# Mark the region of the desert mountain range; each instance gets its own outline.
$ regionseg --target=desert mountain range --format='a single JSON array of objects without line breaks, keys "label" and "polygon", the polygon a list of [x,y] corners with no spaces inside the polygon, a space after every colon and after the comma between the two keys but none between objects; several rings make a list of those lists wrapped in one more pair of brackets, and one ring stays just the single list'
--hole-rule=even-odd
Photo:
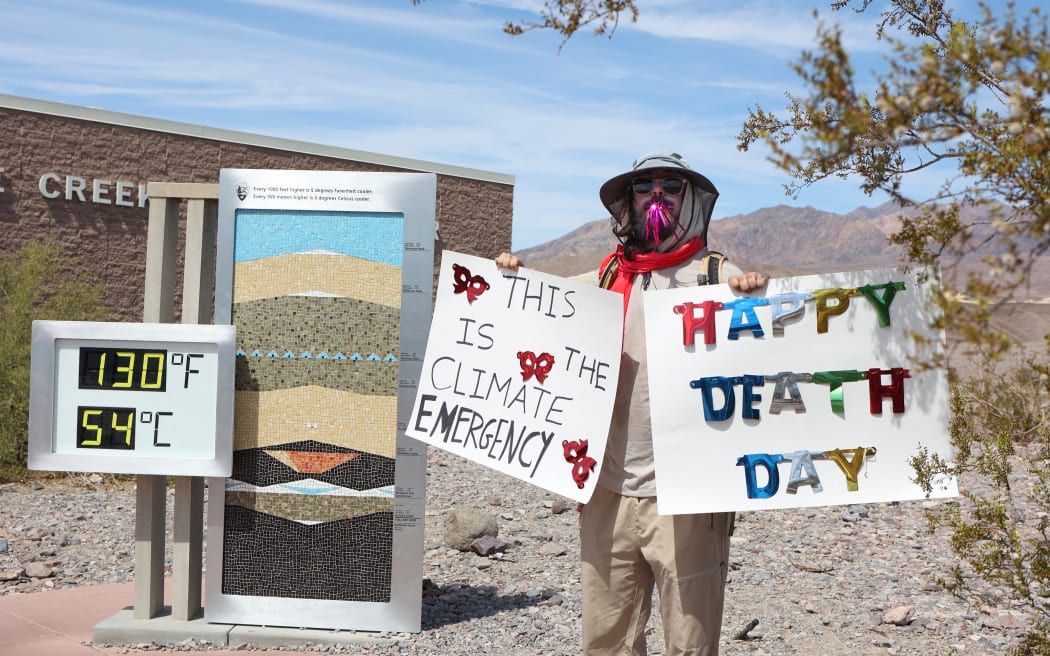
[{"label": "desert mountain range", "polygon": [[[781,205],[712,221],[708,237],[712,248],[726,254],[743,269],[764,271],[774,276],[788,276],[893,267],[903,264],[901,248],[890,243],[888,237],[899,227],[901,210],[892,202],[872,208],[862,207],[845,214],[838,214],[807,207]],[[559,238],[518,252],[528,267],[565,277],[581,276],[593,279],[602,259],[616,248],[618,242],[611,232],[608,217],[586,223]],[[1021,342],[1040,348],[1050,328],[1050,256],[1042,256],[1036,260],[1029,285],[1000,320],[1000,326]],[[962,271],[983,267],[978,258],[972,258],[962,264]]]},{"label": "desert mountain range", "polygon": [[[862,208],[843,216],[811,208],[779,205],[748,214],[713,220],[708,235],[711,247],[722,252],[746,268],[759,267],[776,275],[791,275],[882,267],[897,264],[899,249],[889,244],[887,237],[897,226],[896,205],[873,209]],[[602,257],[615,249],[617,242],[611,233],[608,218],[587,223],[556,240],[522,251],[521,255],[531,267],[560,275],[572,276],[596,269]]]}]

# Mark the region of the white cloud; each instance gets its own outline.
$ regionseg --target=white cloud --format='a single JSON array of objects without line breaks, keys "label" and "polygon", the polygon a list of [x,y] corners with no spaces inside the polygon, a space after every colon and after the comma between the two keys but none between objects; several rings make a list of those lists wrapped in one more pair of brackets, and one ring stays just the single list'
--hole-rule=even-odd
[{"label": "white cloud", "polygon": [[[405,0],[381,2],[354,0],[243,0],[185,5],[142,0],[39,0],[29,3],[0,0],[0,63],[2,92],[161,118],[507,173],[516,175],[515,247],[530,246],[604,215],[596,191],[606,178],[625,169],[638,154],[658,148],[675,148],[712,177],[723,193],[716,214],[748,211],[787,200],[779,187],[786,179],[758,154],[737,152],[734,138],[750,105],[779,109],[783,91],[797,83],[785,64],[812,40],[815,27],[807,2],[697,2],[693,0],[645,0],[638,25],[623,24],[612,40],[581,33],[559,55],[557,34],[533,32],[515,39],[501,33],[503,21],[536,15],[542,0],[427,0],[417,7]],[[848,35],[867,19],[848,16]],[[802,201],[820,205],[820,196]]]},{"label": "white cloud", "polygon": [[[412,33],[430,38],[437,36],[444,40],[455,41],[488,47],[499,45],[501,40],[493,37],[498,35],[502,22],[488,15],[475,11],[463,10],[467,7],[460,2],[452,6],[439,1],[425,2],[415,7],[410,7],[408,1],[396,4],[388,2],[380,3],[355,2],[348,0],[333,2],[322,0],[234,0],[244,5],[277,9],[293,14],[301,14],[354,26],[397,33]],[[502,40],[503,44],[510,44],[509,40]]]}]

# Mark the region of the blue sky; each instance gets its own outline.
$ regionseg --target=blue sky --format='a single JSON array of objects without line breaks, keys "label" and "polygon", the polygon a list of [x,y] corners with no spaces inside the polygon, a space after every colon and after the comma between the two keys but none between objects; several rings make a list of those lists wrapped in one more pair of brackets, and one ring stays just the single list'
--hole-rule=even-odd
[{"label": "blue sky", "polygon": [[[713,181],[720,191],[716,219],[779,204],[806,205],[839,213],[886,200],[863,195],[852,181],[826,182],[803,192],[796,201],[784,195],[785,175],[772,167],[761,151],[738,152],[735,139],[750,107],[782,110],[785,92],[802,92],[789,64],[813,44],[818,19],[840,24],[857,60],[858,74],[880,67],[887,47],[874,38],[875,14],[830,11],[830,0],[639,0],[642,12],[637,24],[622,23],[612,39],[580,33],[559,50],[560,36],[540,31],[513,38],[501,32],[503,21],[534,18],[543,0],[428,0],[416,7],[408,0],[190,0],[175,2],[137,0],[0,0],[0,93],[499,172],[516,176],[513,245],[518,250],[550,240],[606,214],[596,192],[603,181],[627,169],[638,154],[657,149],[675,149]],[[948,1],[968,12],[971,0]]]}]

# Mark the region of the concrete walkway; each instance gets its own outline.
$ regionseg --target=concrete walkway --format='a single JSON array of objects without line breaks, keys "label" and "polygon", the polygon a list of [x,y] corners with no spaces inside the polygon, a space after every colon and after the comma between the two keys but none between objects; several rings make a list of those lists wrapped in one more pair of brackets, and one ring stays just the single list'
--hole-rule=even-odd
[{"label": "concrete walkway", "polygon": [[[187,622],[176,622],[164,615],[148,620],[133,620],[134,583],[121,583],[0,596],[0,653],[4,656],[83,656],[105,654],[159,653],[156,649],[142,650],[133,647],[145,643],[176,644],[190,639],[228,646],[233,650],[177,651],[182,656],[221,656],[225,654],[243,653],[244,644],[259,649],[307,645],[339,645],[390,643],[397,639],[390,634],[355,631],[337,631],[210,624],[200,619]],[[97,646],[93,643],[115,645],[110,647]]]}]

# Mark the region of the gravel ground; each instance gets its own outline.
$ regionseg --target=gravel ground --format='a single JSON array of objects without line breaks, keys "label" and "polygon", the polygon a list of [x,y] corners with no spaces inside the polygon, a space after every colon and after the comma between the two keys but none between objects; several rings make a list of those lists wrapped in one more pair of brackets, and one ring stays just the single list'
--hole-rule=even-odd
[{"label": "gravel ground", "polygon": [[[1026,618],[1012,608],[971,607],[945,593],[934,581],[954,564],[945,533],[928,534],[924,512],[937,502],[910,502],[739,514],[733,545],[721,644],[723,655],[891,654],[928,656],[935,654],[980,655],[1002,654],[1021,631]],[[422,633],[400,635],[395,645],[367,645],[345,653],[384,654],[578,654],[580,608],[577,513],[566,500],[440,451],[430,450],[424,564]],[[132,580],[134,488],[94,476],[79,475],[66,479],[0,486],[0,594],[15,594]],[[497,515],[500,539],[510,544],[506,551],[489,557],[447,549],[442,542],[444,513],[455,507],[479,508]],[[658,612],[649,625],[649,653],[664,653]],[[737,635],[755,619],[758,624],[741,639]],[[1020,508],[1030,519],[1038,517],[1036,508]],[[896,612],[900,625],[885,621]]]}]

